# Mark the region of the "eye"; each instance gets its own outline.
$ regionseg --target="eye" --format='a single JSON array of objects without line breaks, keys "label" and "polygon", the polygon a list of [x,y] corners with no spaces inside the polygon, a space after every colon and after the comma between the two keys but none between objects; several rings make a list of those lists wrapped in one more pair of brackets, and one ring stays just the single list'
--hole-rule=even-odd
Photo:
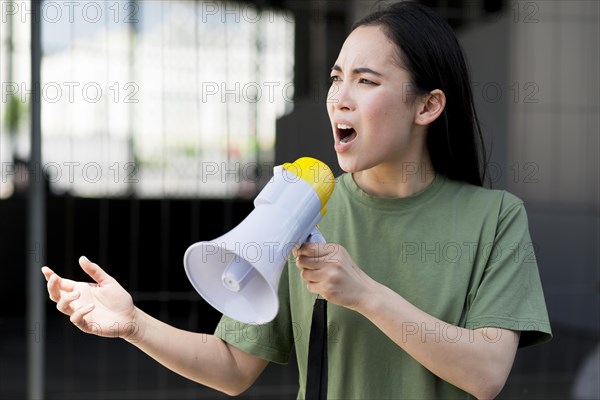
[{"label": "eye", "polygon": [[329,79],[331,84],[333,84],[335,82],[341,81],[341,78],[339,76],[335,75],[334,76],[330,76]]},{"label": "eye", "polygon": [[364,78],[360,78],[362,79],[359,79],[359,83],[363,84],[372,85],[377,85],[374,82]]}]

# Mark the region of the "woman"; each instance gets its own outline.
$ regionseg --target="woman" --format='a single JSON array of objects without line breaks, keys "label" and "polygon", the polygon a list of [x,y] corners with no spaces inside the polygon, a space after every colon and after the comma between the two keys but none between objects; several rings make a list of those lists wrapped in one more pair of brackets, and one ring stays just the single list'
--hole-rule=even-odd
[{"label": "woman", "polygon": [[551,335],[536,263],[532,255],[525,211],[521,200],[505,192],[483,189],[478,150],[479,128],[474,109],[466,65],[459,45],[450,27],[427,8],[411,3],[397,3],[359,20],[346,40],[331,72],[332,83],[327,103],[339,164],[345,172],[339,179],[320,228],[330,244],[307,243],[294,252],[294,258],[285,270],[280,285],[281,309],[276,319],[249,338],[243,325],[224,316],[214,336],[200,338],[198,334],[175,329],[152,318],[134,306],[130,295],[97,265],[82,257],[80,265],[98,284],[92,286],[60,278],[48,268],[43,269],[51,299],[82,331],[104,335],[117,321],[120,335],[172,370],[195,381],[230,394],[240,393],[251,385],[270,361],[284,364],[295,347],[300,375],[299,399],[305,397],[309,331],[315,293],[328,300],[328,398],[469,398],[493,398],[500,392],[509,373],[518,347],[548,340]]}]

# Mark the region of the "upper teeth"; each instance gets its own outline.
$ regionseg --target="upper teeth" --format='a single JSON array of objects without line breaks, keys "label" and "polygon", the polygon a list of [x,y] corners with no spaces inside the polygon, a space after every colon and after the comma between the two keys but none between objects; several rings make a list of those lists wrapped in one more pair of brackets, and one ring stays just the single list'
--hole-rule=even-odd
[{"label": "upper teeth", "polygon": [[337,124],[337,128],[340,129],[352,129],[352,127],[344,124],[339,123],[341,124]]}]

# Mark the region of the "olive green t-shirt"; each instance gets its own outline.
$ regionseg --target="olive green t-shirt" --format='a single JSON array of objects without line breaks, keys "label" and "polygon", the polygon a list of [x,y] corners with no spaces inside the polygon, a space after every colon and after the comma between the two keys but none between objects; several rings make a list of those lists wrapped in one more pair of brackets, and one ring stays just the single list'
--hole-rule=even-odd
[{"label": "olive green t-shirt", "polygon": [[[496,327],[521,331],[520,347],[550,340],[551,331],[523,202],[507,192],[487,189],[447,179],[439,174],[425,190],[409,197],[392,199],[370,196],[358,187],[349,173],[337,178],[337,185],[327,206],[328,210],[319,226],[327,242],[343,245],[357,265],[375,280],[392,289],[420,309],[450,324],[465,328]],[[410,356],[368,320],[358,313],[330,303],[328,309],[328,399],[466,399],[470,395],[435,376]],[[311,317],[315,295],[308,292],[291,256],[279,282],[280,310],[275,320],[265,325],[248,325],[223,317],[215,332],[218,337],[244,351],[275,363],[286,363],[294,347],[299,371],[299,399],[304,398]],[[424,340],[457,341],[460,331],[447,326],[429,327],[410,322],[402,324],[402,336],[417,335]]]}]

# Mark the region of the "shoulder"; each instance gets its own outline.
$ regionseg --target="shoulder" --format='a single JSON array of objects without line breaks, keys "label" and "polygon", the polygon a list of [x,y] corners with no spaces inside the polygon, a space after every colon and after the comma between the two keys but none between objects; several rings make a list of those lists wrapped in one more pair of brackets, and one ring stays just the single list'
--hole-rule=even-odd
[{"label": "shoulder", "polygon": [[449,186],[456,186],[451,192],[455,193],[456,199],[455,203],[460,203],[456,210],[461,215],[459,221],[471,229],[479,226],[485,234],[486,241],[494,240],[498,246],[509,248],[516,243],[526,243],[522,245],[527,247],[531,242],[529,235],[529,223],[524,201],[517,196],[505,190],[492,189],[471,185],[466,183],[449,181]]},{"label": "shoulder", "polygon": [[491,210],[492,209],[497,210],[500,216],[514,209],[524,209],[524,204],[523,200],[508,191],[499,189],[493,189],[482,187],[459,181],[452,180],[445,178],[443,196],[446,196],[445,200],[452,200],[460,202],[470,208]]}]

